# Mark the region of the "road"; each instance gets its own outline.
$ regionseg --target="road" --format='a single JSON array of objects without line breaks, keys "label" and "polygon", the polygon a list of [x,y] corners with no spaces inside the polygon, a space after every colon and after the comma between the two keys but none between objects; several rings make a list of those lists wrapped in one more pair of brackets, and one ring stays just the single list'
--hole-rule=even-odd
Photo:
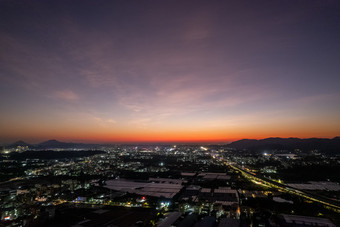
[{"label": "road", "polygon": [[306,192],[293,187],[289,186],[285,184],[279,183],[267,178],[260,176],[255,175],[255,174],[241,168],[234,164],[225,161],[224,163],[234,169],[239,171],[246,177],[252,180],[259,182],[268,186],[273,187],[292,194],[296,195],[315,202],[323,204],[323,205],[333,209],[335,211],[340,213],[340,206],[339,202],[331,200],[331,199]]}]

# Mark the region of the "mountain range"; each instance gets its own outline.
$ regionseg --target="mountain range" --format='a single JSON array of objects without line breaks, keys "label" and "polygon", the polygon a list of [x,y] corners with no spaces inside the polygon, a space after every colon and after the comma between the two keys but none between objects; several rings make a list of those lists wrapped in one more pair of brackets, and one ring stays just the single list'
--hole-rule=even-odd
[{"label": "mountain range", "polygon": [[5,147],[10,148],[15,148],[18,146],[28,146],[29,148],[40,149],[60,148],[65,148],[63,149],[71,148],[69,149],[76,148],[82,148],[87,149],[92,148],[96,148],[101,145],[95,144],[75,143],[67,142],[63,142],[55,140],[50,140],[42,142],[38,144],[29,144],[25,142],[20,140],[20,141],[15,142]]},{"label": "mountain range", "polygon": [[[277,150],[290,150],[299,149],[304,151],[313,150],[319,150],[325,152],[340,152],[340,137],[336,137],[332,139],[318,138],[301,139],[299,138],[281,138],[278,137],[274,138],[269,138],[257,140],[255,139],[244,139],[232,142],[226,146],[228,147],[240,150],[244,149],[257,151],[270,150],[276,149]],[[102,145],[95,144],[75,143],[66,142],[62,142],[55,140],[50,140],[37,144],[29,144],[23,141],[18,141],[7,146],[7,148],[15,148],[18,146],[27,146],[30,148],[39,149],[62,148],[82,148],[86,149],[93,148],[97,148]]]},{"label": "mountain range", "polygon": [[304,151],[313,150],[317,150],[325,152],[340,152],[340,137],[336,137],[332,139],[318,138],[301,139],[299,138],[268,138],[259,140],[251,139],[245,139],[236,141],[228,144],[228,148],[229,147],[241,150],[244,149],[257,151],[266,150],[274,150],[272,149],[281,150],[290,150],[299,149]]}]

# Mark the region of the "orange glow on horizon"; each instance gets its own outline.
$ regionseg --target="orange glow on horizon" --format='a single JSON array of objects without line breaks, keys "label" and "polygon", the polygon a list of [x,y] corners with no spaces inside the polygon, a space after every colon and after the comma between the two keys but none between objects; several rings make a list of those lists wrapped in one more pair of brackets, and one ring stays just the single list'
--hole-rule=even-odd
[{"label": "orange glow on horizon", "polygon": [[304,138],[310,138],[314,137],[323,138],[332,138],[340,135],[340,130],[333,122],[319,123],[317,122],[313,125],[303,122],[291,121],[293,122],[269,122],[260,121],[260,117],[249,119],[245,118],[231,123],[221,121],[211,122],[200,122],[198,125],[193,122],[184,122],[180,124],[175,122],[163,122],[159,124],[133,125],[119,122],[113,123],[108,123],[90,119],[80,116],[71,118],[73,122],[67,121],[58,123],[41,124],[37,121],[25,122],[19,127],[13,127],[15,122],[8,122],[6,128],[6,135],[0,138],[1,143],[9,143],[21,140],[30,143],[37,143],[52,139],[67,142],[98,143],[201,143],[226,143],[242,139],[261,139],[271,137],[278,137],[287,138],[291,137]]},{"label": "orange glow on horizon", "polygon": [[250,131],[247,133],[240,131],[228,132],[225,130],[216,130],[214,131],[186,131],[178,132],[174,131],[170,132],[161,131],[157,132],[153,131],[146,131],[124,132],[120,133],[114,132],[105,132],[107,131],[89,133],[77,131],[69,131],[67,134],[65,131],[53,132],[48,132],[40,133],[42,132],[30,133],[30,136],[22,134],[20,138],[9,135],[7,141],[13,142],[20,139],[30,143],[31,142],[38,143],[47,140],[54,139],[65,142],[99,143],[103,144],[106,143],[227,143],[242,139],[262,139],[270,137],[279,137],[286,138],[290,137],[305,138],[319,137],[326,138],[332,138],[336,136],[327,134],[326,132],[318,134],[304,131],[292,133],[288,131],[283,131],[280,133],[276,133],[265,131]]}]

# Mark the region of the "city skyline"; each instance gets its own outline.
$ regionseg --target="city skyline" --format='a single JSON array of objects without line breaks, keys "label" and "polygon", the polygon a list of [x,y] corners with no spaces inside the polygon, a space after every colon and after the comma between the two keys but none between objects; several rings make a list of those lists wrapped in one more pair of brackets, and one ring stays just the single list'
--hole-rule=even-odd
[{"label": "city skyline", "polygon": [[339,1],[301,1],[297,2],[275,1],[244,2],[240,1],[212,2],[197,1],[193,2],[171,1],[154,2],[144,1],[118,1],[114,2],[96,1],[1,1],[0,6],[0,143],[9,143],[18,140],[34,143],[50,139],[65,141],[105,143],[123,142],[228,142],[244,138],[259,139],[269,137],[332,138],[340,135],[340,30]]}]

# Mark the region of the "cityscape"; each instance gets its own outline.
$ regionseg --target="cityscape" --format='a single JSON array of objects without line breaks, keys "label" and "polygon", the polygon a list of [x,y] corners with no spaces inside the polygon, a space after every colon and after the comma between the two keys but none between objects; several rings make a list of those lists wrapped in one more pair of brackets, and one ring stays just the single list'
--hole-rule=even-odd
[{"label": "cityscape", "polygon": [[[302,148],[305,141],[296,139],[267,138],[260,147],[252,147],[243,141],[238,141],[225,145],[151,145],[93,145],[65,143],[53,140],[36,145],[30,145],[21,141],[3,148],[1,163],[1,220],[4,225],[13,226],[297,226],[338,226],[340,219],[340,186],[339,181],[340,159],[339,152],[302,149],[289,150],[286,144],[293,144]],[[334,148],[340,149],[340,138],[320,139],[316,144],[334,144]],[[275,146],[283,149],[269,149]],[[307,140],[308,145],[314,143]]]},{"label": "cityscape", "polygon": [[158,1],[136,0],[113,1],[73,0],[1,0],[0,5],[0,226],[27,227],[244,227],[301,227],[312,226],[335,227],[340,225],[340,2],[335,0],[319,0],[191,1],[169,0]]}]

